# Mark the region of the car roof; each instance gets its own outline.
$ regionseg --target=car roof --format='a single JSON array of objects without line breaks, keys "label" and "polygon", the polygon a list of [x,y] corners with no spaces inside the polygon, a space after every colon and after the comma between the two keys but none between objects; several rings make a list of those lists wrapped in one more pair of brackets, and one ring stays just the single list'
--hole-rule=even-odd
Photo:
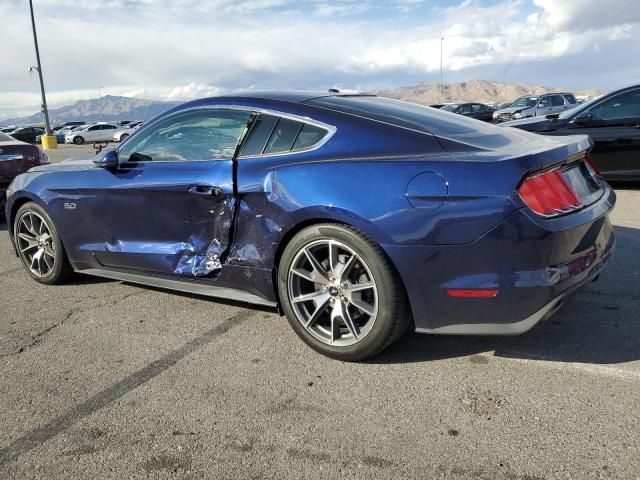
[{"label": "car roof", "polygon": [[374,96],[376,95],[365,93],[341,93],[337,91],[254,91],[243,91],[241,92],[231,93],[218,96],[213,98],[240,98],[249,99],[272,100],[282,101],[294,103],[301,103],[318,98],[336,96]]}]

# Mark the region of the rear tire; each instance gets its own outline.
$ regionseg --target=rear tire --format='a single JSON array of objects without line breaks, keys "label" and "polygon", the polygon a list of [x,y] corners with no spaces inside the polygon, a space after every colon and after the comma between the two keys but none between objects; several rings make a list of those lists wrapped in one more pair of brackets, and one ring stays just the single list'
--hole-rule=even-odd
[{"label": "rear tire", "polygon": [[84,138],[80,136],[77,136],[73,138],[73,143],[77,145],[82,145],[84,142]]},{"label": "rear tire", "polygon": [[397,273],[380,247],[355,228],[336,224],[321,224],[308,227],[296,234],[285,248],[278,268],[278,285],[281,304],[291,326],[299,337],[312,348],[325,356],[344,361],[360,361],[379,353],[400,337],[411,323],[405,292]]},{"label": "rear tire", "polygon": [[33,279],[40,283],[52,285],[64,282],[71,275],[73,271],[57,231],[53,222],[45,210],[33,201],[21,206],[16,214],[13,227],[14,241],[25,269]]}]

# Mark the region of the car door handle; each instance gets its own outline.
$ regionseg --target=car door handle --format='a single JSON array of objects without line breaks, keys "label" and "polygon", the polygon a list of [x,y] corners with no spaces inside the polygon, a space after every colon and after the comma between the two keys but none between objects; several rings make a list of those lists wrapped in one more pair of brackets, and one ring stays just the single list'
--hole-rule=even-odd
[{"label": "car door handle", "polygon": [[188,189],[188,193],[195,195],[217,197],[222,195],[222,190],[218,187],[207,185],[196,185],[192,186]]}]

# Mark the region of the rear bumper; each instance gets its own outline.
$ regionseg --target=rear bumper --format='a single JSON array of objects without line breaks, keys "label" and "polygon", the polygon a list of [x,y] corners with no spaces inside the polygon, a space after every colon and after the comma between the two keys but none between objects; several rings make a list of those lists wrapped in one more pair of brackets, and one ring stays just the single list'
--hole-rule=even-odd
[{"label": "rear bumper", "polygon": [[[447,334],[517,334],[525,332],[542,319],[551,315],[566,297],[594,279],[602,270],[611,256],[615,246],[615,236],[607,215],[615,203],[615,193],[609,187],[600,200],[583,211],[555,219],[542,219],[525,209],[516,211],[481,239],[465,245],[421,246],[384,246],[387,252],[398,269],[405,284],[413,313],[416,330],[421,332]],[[494,298],[453,298],[446,293],[447,289],[494,289],[500,291]]]}]

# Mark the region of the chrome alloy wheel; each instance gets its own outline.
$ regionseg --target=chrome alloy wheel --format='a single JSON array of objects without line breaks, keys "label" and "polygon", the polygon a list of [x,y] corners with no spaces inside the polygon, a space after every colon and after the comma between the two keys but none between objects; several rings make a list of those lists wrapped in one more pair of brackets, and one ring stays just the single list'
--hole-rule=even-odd
[{"label": "chrome alloy wheel", "polygon": [[361,257],[345,244],[335,240],[318,240],[307,245],[298,251],[292,263],[288,276],[288,294],[297,319],[308,332],[324,343],[334,346],[349,346],[361,341],[372,329],[378,313],[378,297],[376,284],[369,268]]},{"label": "chrome alloy wheel", "polygon": [[51,232],[44,219],[36,213],[29,211],[22,216],[17,223],[17,230],[15,234],[16,242],[19,252],[25,264],[34,275],[40,277],[45,277],[51,273],[55,265],[56,257],[56,251]]}]

